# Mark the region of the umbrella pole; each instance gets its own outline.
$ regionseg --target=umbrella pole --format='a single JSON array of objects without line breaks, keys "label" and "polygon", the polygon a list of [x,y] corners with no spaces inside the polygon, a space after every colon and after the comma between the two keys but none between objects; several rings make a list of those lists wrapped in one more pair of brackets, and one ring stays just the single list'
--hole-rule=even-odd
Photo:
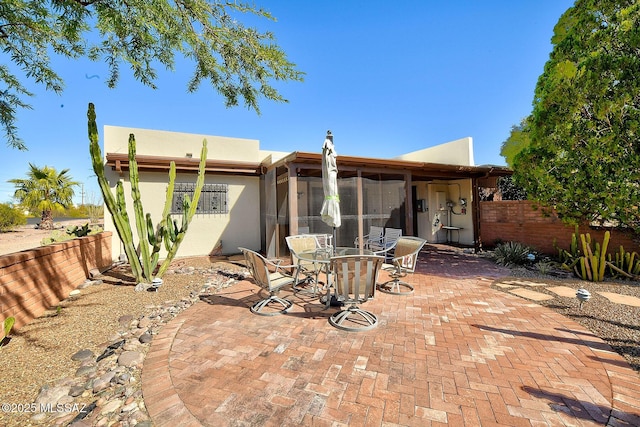
[{"label": "umbrella pole", "polygon": [[[336,246],[337,248],[337,242],[336,227],[333,227],[333,245],[334,249],[335,249]],[[334,251],[334,255],[335,254],[335,250]]]}]

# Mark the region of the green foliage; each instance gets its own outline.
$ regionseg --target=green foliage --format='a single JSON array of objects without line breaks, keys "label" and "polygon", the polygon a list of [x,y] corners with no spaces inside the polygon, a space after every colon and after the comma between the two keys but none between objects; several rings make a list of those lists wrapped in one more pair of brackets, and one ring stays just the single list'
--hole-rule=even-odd
[{"label": "green foliage", "polygon": [[22,211],[7,204],[0,203],[0,232],[4,232],[12,230],[16,227],[27,223],[26,217]]},{"label": "green foliage", "polygon": [[84,57],[107,64],[110,73],[105,83],[111,88],[117,85],[122,64],[130,67],[135,79],[154,89],[157,73],[154,67],[161,66],[173,70],[176,53],[194,63],[194,72],[186,88],[194,93],[203,81],[207,81],[223,98],[227,106],[238,106],[240,102],[259,113],[258,101],[262,98],[282,102],[287,102],[271,84],[278,81],[301,81],[303,74],[295,68],[275,41],[274,34],[243,26],[239,18],[245,15],[276,21],[268,12],[241,2],[222,2],[206,0],[175,1],[161,0],[151,2],[118,0],[106,1],[55,1],[3,0],[0,4],[0,48],[8,60],[0,66],[0,124],[4,128],[8,145],[25,151],[26,145],[19,137],[15,123],[18,109],[31,108],[25,99],[32,95],[23,79],[14,72],[18,69],[26,78],[58,94],[64,90],[64,83],[51,64],[51,54],[72,59]]},{"label": "green foliage", "polygon": [[15,318],[13,317],[7,317],[3,322],[2,326],[2,330],[3,334],[2,339],[0,339],[0,348],[2,345],[6,338],[9,334],[15,323]]},{"label": "green foliage", "polygon": [[91,226],[87,223],[81,227],[73,226],[68,227],[64,230],[53,230],[49,236],[41,240],[41,245],[46,245],[68,241],[77,238],[92,235],[99,233],[103,231],[102,227],[96,226],[97,225]]},{"label": "green foliage", "polygon": [[606,230],[602,245],[596,242],[592,243],[589,234],[581,234],[582,251],[583,255],[578,260],[579,269],[575,265],[574,270],[578,276],[584,280],[597,281],[602,281],[604,278],[606,263],[606,253],[610,236],[610,232]]},{"label": "green foliage", "polygon": [[40,168],[30,163],[26,179],[12,179],[7,181],[14,184],[16,189],[14,193],[14,198],[24,207],[30,211],[38,211],[42,213],[40,227],[44,229],[53,229],[53,212],[64,212],[65,209],[72,205],[72,199],[75,193],[73,188],[80,184],[72,179],[67,168],[58,173],[55,168],[47,166]]},{"label": "green foliage", "polygon": [[540,261],[535,264],[535,267],[538,272],[545,275],[550,273],[554,268],[554,263],[547,261]]},{"label": "green foliage", "polygon": [[518,265],[519,266],[526,265],[531,263],[530,254],[535,254],[535,251],[531,247],[519,242],[505,242],[497,245],[494,250],[492,256],[493,260],[499,265],[508,266]]},{"label": "green foliage", "polygon": [[68,207],[61,216],[76,218],[89,218],[92,223],[98,222],[103,216],[103,210],[104,208],[102,204],[83,204],[83,205]]},{"label": "green foliage", "polygon": [[511,176],[502,176],[497,179],[497,183],[498,189],[502,197],[502,200],[527,200],[527,195],[523,188],[517,185],[513,180]]},{"label": "green foliage", "polygon": [[500,155],[504,157],[506,162],[509,167],[512,167],[515,158],[521,151],[529,146],[530,141],[528,131],[528,118],[524,118],[519,125],[512,126],[509,137],[502,143],[501,148]]},{"label": "green foliage", "polygon": [[554,238],[553,244],[554,248],[558,251],[558,257],[559,261],[563,264],[570,264],[577,258],[581,256],[580,243],[580,237],[579,228],[576,224],[574,233],[572,235],[571,242],[568,250],[561,248],[557,245],[557,239]]},{"label": "green foliage", "polygon": [[66,231],[66,233],[75,237],[83,237],[89,235],[91,229],[88,222],[82,226],[81,227],[75,226],[68,227]]},{"label": "green foliage", "polygon": [[611,223],[640,231],[640,185],[640,145],[638,141],[640,133],[640,58],[637,51],[640,44],[640,2],[609,0],[598,1],[578,0],[560,19],[554,30],[553,50],[535,89],[533,114],[528,118],[529,146],[516,155],[513,163],[514,179],[533,198],[545,206],[552,206],[565,223],[578,224],[588,220],[602,224]]},{"label": "green foliage", "polygon": [[94,204],[88,204],[82,206],[83,209],[90,221],[90,223],[94,224],[100,222],[104,217],[104,207],[102,204],[98,205]]},{"label": "green foliage", "polygon": [[[609,269],[612,276],[617,278],[621,276],[627,278],[636,278],[640,273],[640,258],[636,252],[626,252],[621,244],[617,253],[607,255]],[[615,258],[612,256],[615,255]]]},{"label": "green foliage", "polygon": [[[170,211],[176,176],[175,162],[171,162],[167,190],[162,218],[158,226],[154,228],[150,213],[145,213],[142,205],[136,156],[136,142],[133,133],[129,138],[129,177],[137,234],[139,241],[136,247],[126,206],[122,181],[117,181],[115,198],[112,193],[104,171],[103,159],[99,144],[94,104],[90,103],[88,109],[88,131],[93,168],[98,180],[106,206],[111,214],[118,235],[122,243],[134,276],[138,282],[151,283],[154,278],[161,278],[168,268],[185,236],[190,222],[195,214],[204,181],[207,156],[207,143],[204,139],[199,164],[198,174],[192,201],[188,196],[183,199],[182,225],[178,227],[177,223],[171,216]],[[156,273],[158,261],[163,239],[168,254]],[[138,257],[137,248],[141,251]]]},{"label": "green foliage", "polygon": [[607,250],[610,238],[610,231],[605,232],[602,244],[598,242],[592,241],[590,234],[583,234],[579,233],[579,229],[576,225],[569,250],[558,248],[560,261],[564,270],[573,270],[576,276],[583,280],[596,281],[604,281],[607,265],[611,265],[607,262]]}]

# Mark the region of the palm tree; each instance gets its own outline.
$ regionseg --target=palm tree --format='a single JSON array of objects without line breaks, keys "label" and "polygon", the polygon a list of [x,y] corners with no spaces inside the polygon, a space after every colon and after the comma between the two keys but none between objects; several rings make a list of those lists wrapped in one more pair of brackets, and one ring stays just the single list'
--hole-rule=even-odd
[{"label": "palm tree", "polygon": [[53,229],[53,211],[60,212],[72,204],[72,199],[74,195],[73,187],[80,185],[68,175],[69,169],[65,169],[58,173],[55,168],[44,166],[42,169],[30,163],[26,179],[12,179],[8,181],[16,186],[14,197],[23,206],[31,211],[41,211],[41,219],[40,228],[49,230]]}]

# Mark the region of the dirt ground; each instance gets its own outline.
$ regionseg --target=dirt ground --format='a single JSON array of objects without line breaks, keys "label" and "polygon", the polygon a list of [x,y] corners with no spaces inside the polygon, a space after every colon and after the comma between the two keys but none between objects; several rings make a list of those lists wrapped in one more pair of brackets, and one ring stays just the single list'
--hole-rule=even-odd
[{"label": "dirt ground", "polygon": [[[41,246],[41,241],[52,234],[52,230],[44,230],[38,229],[33,225],[26,225],[16,228],[15,230],[6,232],[0,232],[0,255],[31,249]],[[89,221],[86,219],[78,219],[59,222],[54,222],[58,231],[64,231],[67,227],[75,225],[80,226],[85,224]]]}]

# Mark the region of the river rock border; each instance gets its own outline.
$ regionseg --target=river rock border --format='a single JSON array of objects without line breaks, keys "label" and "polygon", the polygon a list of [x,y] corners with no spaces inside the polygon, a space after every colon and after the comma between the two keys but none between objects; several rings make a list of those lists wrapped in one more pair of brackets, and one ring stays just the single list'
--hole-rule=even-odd
[{"label": "river rock border", "polygon": [[[33,423],[45,425],[68,425],[74,427],[104,426],[139,427],[149,427],[153,425],[144,404],[140,380],[142,364],[151,342],[162,326],[205,296],[218,291],[245,279],[249,273],[244,271],[239,272],[215,268],[184,267],[166,272],[177,274],[201,274],[208,277],[199,292],[192,291],[189,296],[178,301],[168,302],[161,306],[147,306],[148,314],[138,316],[130,315],[121,316],[118,321],[123,332],[117,332],[108,339],[110,343],[99,356],[87,349],[81,350],[71,356],[72,360],[81,362],[74,376],[60,379],[54,383],[42,387],[34,403],[36,408],[46,408],[31,417]],[[87,280],[80,288],[100,284],[102,280]]]}]

